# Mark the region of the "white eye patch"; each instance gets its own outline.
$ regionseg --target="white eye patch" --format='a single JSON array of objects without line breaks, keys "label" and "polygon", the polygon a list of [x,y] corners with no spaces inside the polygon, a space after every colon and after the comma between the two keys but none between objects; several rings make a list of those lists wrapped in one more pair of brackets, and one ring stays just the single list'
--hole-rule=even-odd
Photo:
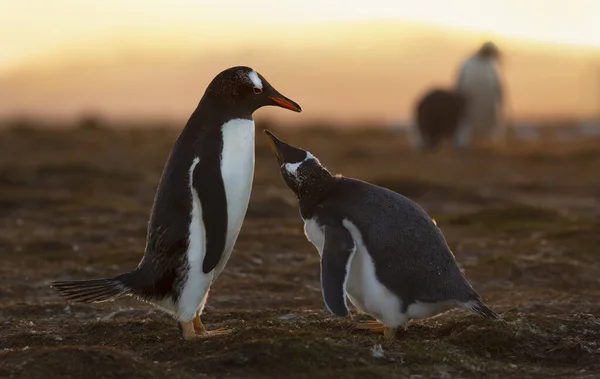
[{"label": "white eye patch", "polygon": [[306,161],[311,159],[316,160],[316,159],[311,153],[307,152],[306,152],[306,156],[304,160],[300,162],[292,163],[285,163],[284,166],[287,172],[296,177],[298,176],[297,172],[300,166]]},{"label": "white eye patch", "polygon": [[256,71],[252,70],[248,75],[248,76],[254,87],[260,90],[264,89],[263,88],[263,84]]},{"label": "white eye patch", "polygon": [[285,166],[286,171],[292,175],[297,176],[297,171],[300,166],[305,162],[303,160],[302,162],[292,163],[285,163],[284,168]]}]

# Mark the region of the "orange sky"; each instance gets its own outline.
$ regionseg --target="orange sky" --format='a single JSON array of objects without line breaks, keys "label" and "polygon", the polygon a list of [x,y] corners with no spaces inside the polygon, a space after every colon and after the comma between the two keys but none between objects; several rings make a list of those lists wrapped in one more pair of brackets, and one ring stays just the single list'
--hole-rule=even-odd
[{"label": "orange sky", "polygon": [[[0,115],[15,111],[41,111],[61,109],[68,113],[86,107],[119,114],[161,108],[165,115],[183,117],[196,102],[210,77],[230,63],[255,65],[285,93],[308,98],[307,116],[323,117],[328,109],[338,113],[352,111],[354,118],[385,114],[387,118],[406,117],[415,98],[429,85],[450,83],[458,63],[484,39],[491,38],[502,43],[507,54],[506,73],[516,113],[538,115],[547,112],[590,114],[600,107],[600,65],[596,59],[600,50],[600,0],[452,0],[401,0],[354,2],[348,0],[312,1],[265,0],[243,1],[156,0],[0,0],[0,79],[5,78]],[[463,32],[454,32],[451,47],[445,46],[444,35],[431,36],[427,30],[402,21],[424,23]],[[150,97],[138,99],[140,106],[127,107],[119,98],[119,93],[125,99],[141,95],[135,89]],[[100,79],[92,92],[86,82],[98,77],[120,78],[113,84]],[[389,97],[374,103],[366,91],[378,91]],[[362,57],[364,66],[348,65],[344,57]],[[131,81],[131,72],[147,72],[128,87],[123,81]],[[284,60],[297,78],[287,78],[291,74],[276,64]],[[537,43],[552,43],[554,47],[528,50]],[[307,78],[322,77],[314,87],[307,86]],[[162,92],[177,100],[159,100]],[[382,76],[381,67],[396,71]],[[177,72],[184,62],[190,62],[183,71]],[[565,48],[560,46],[579,46],[580,50]],[[399,88],[385,88],[392,82]],[[322,65],[312,65],[322,57]],[[309,68],[314,72],[297,72]],[[398,97],[390,100],[388,93]],[[426,46],[416,46],[426,40]]]},{"label": "orange sky", "polygon": [[[177,41],[182,36],[176,35],[169,43],[193,43],[197,45],[208,44],[201,34],[206,26],[225,28],[236,34],[243,32],[245,41],[253,38],[253,26],[262,26],[276,23],[289,25],[348,20],[390,19],[429,22],[433,24],[484,31],[533,40],[558,42],[600,47],[600,26],[598,22],[600,2],[596,0],[436,0],[373,0],[360,2],[347,0],[256,0],[252,1],[148,0],[21,0],[17,1],[3,0],[0,4],[0,45],[4,47],[0,53],[0,67],[9,67],[66,45],[113,34],[126,30],[131,31],[145,29],[163,30],[167,35],[177,29],[193,30],[195,35],[187,35],[186,41]],[[229,33],[225,31],[221,37],[229,38]]]}]

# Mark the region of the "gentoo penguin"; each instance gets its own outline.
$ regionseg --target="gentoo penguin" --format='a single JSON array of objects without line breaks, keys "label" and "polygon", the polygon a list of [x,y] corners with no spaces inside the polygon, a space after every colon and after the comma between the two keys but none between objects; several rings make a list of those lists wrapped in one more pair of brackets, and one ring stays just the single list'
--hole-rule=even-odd
[{"label": "gentoo penguin", "polygon": [[455,133],[461,120],[463,119],[466,104],[465,97],[461,94],[451,90],[439,88],[434,88],[429,91],[418,100],[414,109],[414,117],[416,130],[414,131],[417,148],[435,149],[444,139],[450,139]]},{"label": "gentoo penguin", "polygon": [[393,191],[362,181],[341,176],[332,176],[311,153],[282,142],[268,131],[264,131],[277,158],[284,180],[298,198],[306,237],[317,249],[321,258],[321,279],[322,293],[326,307],[332,314],[342,317],[348,315],[346,295],[359,310],[372,316],[379,321],[359,325],[360,328],[384,333],[386,338],[393,338],[399,325],[406,327],[409,320],[430,317],[457,306],[467,309],[482,316],[495,319],[500,317],[483,303],[461,272],[440,229],[422,208],[407,198]]},{"label": "gentoo penguin", "polygon": [[80,302],[105,302],[129,295],[153,304],[172,314],[178,322],[184,339],[223,334],[230,331],[222,329],[209,332],[204,327],[200,319],[211,286],[218,277],[229,259],[247,210],[253,179],[255,156],[255,128],[252,113],[263,106],[274,105],[300,112],[300,106],[282,95],[261,75],[251,68],[239,66],[227,69],[217,75],[208,86],[203,96],[174,145],[163,172],[155,197],[148,226],[147,241],[144,255],[137,268],[132,271],[110,278],[79,281],[59,281],[51,284],[68,300]]},{"label": "gentoo penguin", "polygon": [[503,118],[503,87],[497,66],[500,56],[500,52],[496,45],[490,42],[485,42],[477,52],[463,63],[460,69],[455,90],[464,95],[467,101],[466,113],[455,136],[455,146],[462,148],[469,145],[473,136],[483,137],[498,142],[503,138],[505,129]]}]

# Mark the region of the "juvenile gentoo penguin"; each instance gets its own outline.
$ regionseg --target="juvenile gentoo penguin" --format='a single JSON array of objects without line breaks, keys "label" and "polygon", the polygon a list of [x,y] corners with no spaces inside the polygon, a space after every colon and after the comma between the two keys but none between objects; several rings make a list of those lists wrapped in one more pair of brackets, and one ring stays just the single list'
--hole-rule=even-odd
[{"label": "juvenile gentoo penguin", "polygon": [[261,75],[251,68],[239,66],[227,69],[216,76],[208,86],[203,96],[174,145],[163,172],[156,194],[149,222],[144,256],[138,266],[132,271],[110,278],[79,281],[59,281],[52,284],[66,299],[79,302],[105,302],[129,295],[153,304],[172,314],[178,322],[184,339],[228,333],[228,330],[221,329],[210,332],[205,329],[200,319],[211,286],[221,273],[231,254],[247,210],[253,179],[255,156],[255,128],[252,113],[263,106],[274,105],[300,112],[300,106],[282,95]]},{"label": "juvenile gentoo penguin", "polygon": [[461,272],[440,229],[422,208],[407,198],[393,191],[362,181],[341,176],[332,176],[311,153],[282,142],[268,131],[264,131],[277,158],[284,180],[298,198],[306,237],[317,249],[321,258],[321,279],[322,293],[326,307],[332,314],[342,317],[348,315],[346,295],[359,310],[372,316],[378,321],[359,325],[360,328],[384,333],[386,338],[393,338],[399,325],[406,327],[409,320],[430,317],[457,306],[467,309],[482,316],[495,319],[500,317],[483,303]]},{"label": "juvenile gentoo penguin", "polygon": [[467,103],[465,116],[462,121],[455,136],[455,146],[461,148],[470,144],[472,137],[482,137],[499,143],[504,135],[505,127],[503,119],[503,87],[497,66],[500,56],[500,52],[496,45],[491,42],[485,42],[474,55],[470,57],[461,65],[455,90],[466,98]]}]

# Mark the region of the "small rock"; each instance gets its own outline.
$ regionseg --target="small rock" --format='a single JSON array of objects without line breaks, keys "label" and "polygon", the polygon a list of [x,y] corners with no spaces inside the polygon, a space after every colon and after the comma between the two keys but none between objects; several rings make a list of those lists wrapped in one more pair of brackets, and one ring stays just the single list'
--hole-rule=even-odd
[{"label": "small rock", "polygon": [[118,314],[121,311],[115,311],[101,318],[103,320],[109,320],[113,318],[114,318],[114,316]]},{"label": "small rock", "polygon": [[258,265],[262,265],[263,264],[263,260],[259,258],[252,258],[251,261],[256,264]]},{"label": "small rock", "polygon": [[383,358],[384,356],[384,352],[382,346],[379,344],[377,344],[372,347],[371,351],[373,358]]}]

